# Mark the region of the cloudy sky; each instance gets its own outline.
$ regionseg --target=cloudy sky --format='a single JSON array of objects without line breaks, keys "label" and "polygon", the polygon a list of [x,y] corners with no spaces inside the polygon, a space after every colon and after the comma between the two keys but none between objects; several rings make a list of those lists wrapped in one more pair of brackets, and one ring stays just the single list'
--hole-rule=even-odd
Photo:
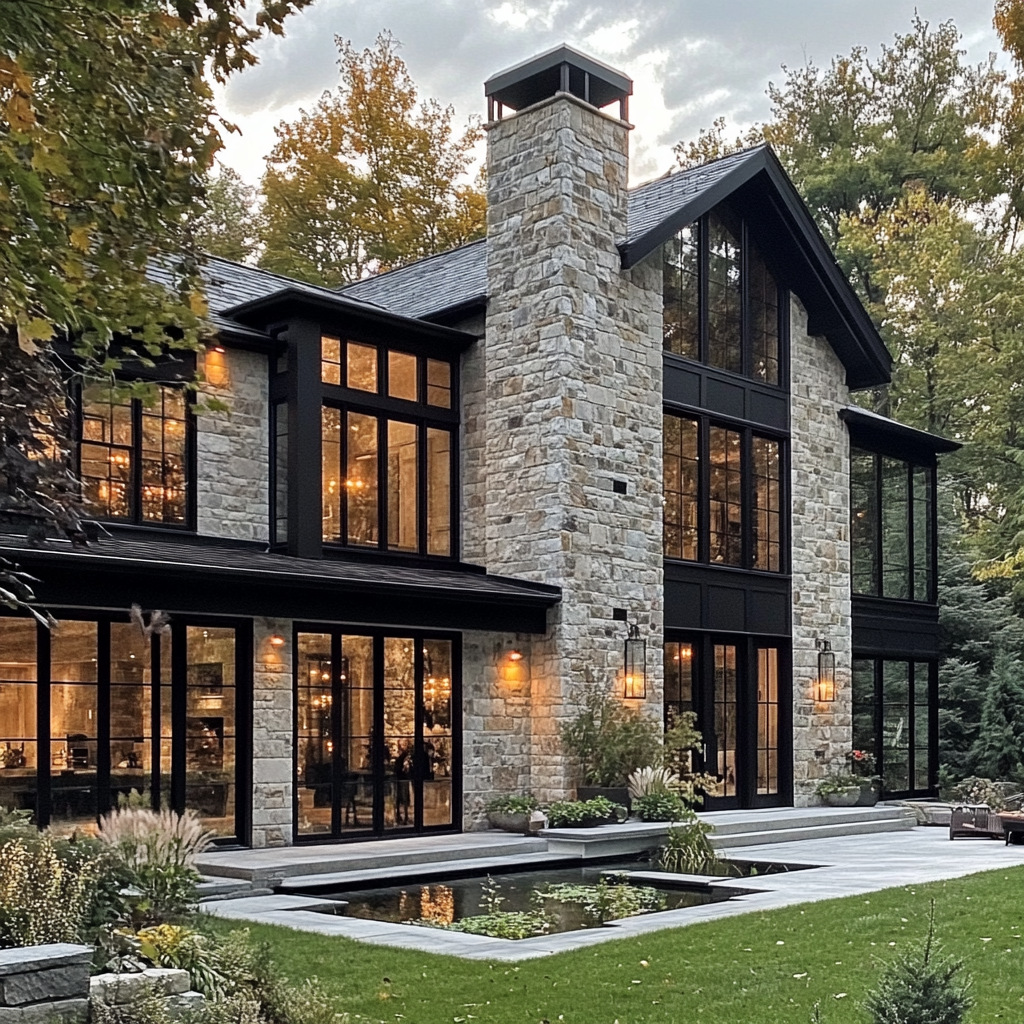
[{"label": "cloudy sky", "polygon": [[231,136],[221,159],[254,185],[262,173],[264,156],[274,144],[274,125],[310,105],[337,82],[335,35],[349,39],[359,48],[371,46],[380,31],[389,30],[402,44],[402,54],[421,93],[454,105],[459,122],[485,111],[482,83],[492,74],[565,41],[622,70],[635,81],[629,116],[636,127],[631,139],[632,181],[640,182],[664,172],[672,165],[671,145],[681,139],[690,139],[720,115],[738,129],[768,117],[769,107],[765,92],[769,80],[781,81],[781,65],[796,66],[810,60],[820,65],[860,44],[877,53],[878,44],[908,29],[915,10],[932,23],[954,19],[972,62],[1000,48],[991,24],[992,0],[643,0],[315,0],[314,5],[288,20],[286,37],[263,41],[260,65],[234,78],[219,98],[221,112],[242,129],[242,136]]}]

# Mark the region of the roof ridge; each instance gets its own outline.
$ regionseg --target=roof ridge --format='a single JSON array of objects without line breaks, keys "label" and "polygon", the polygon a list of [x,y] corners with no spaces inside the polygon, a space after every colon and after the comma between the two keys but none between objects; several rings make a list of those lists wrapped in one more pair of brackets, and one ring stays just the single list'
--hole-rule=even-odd
[{"label": "roof ridge", "polygon": [[762,142],[757,144],[740,148],[729,153],[690,167],[671,169],[660,175],[628,189],[628,193],[632,194],[659,182],[666,181],[681,175],[702,171],[728,160],[741,156],[749,155],[756,151],[771,148],[769,143]]}]

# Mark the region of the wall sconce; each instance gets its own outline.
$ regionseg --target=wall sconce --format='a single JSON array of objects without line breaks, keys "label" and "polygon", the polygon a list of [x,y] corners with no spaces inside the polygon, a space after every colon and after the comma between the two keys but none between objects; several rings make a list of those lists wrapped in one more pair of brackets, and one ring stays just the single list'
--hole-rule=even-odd
[{"label": "wall sconce", "polygon": [[285,643],[285,638],[279,634],[274,634],[269,637],[269,644],[274,647],[282,647]]},{"label": "wall sconce", "polygon": [[516,649],[509,652],[508,657],[509,661],[513,662],[513,663],[521,661],[523,659],[523,655],[521,651]]},{"label": "wall sconce", "polygon": [[645,699],[647,682],[646,677],[646,641],[641,637],[639,626],[635,623],[629,624],[624,649],[624,699]]},{"label": "wall sconce", "polygon": [[835,655],[831,648],[829,639],[821,638],[815,641],[818,652],[818,674],[815,686],[815,701],[822,703],[834,702],[836,698],[835,667]]}]

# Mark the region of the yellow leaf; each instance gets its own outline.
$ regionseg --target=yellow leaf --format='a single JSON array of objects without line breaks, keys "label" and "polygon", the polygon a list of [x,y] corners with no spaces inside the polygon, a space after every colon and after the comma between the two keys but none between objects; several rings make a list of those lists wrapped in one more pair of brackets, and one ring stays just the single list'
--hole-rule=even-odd
[{"label": "yellow leaf", "polygon": [[70,242],[73,247],[84,253],[89,251],[90,226],[80,226],[72,229],[70,235]]},{"label": "yellow leaf", "polygon": [[192,292],[189,296],[189,308],[196,316],[202,316],[206,314],[208,310],[208,305],[204,297],[199,292]]}]

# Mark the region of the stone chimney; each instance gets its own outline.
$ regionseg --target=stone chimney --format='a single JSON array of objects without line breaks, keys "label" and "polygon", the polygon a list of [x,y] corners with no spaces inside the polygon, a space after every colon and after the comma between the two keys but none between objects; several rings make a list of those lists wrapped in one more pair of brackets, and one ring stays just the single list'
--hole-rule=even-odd
[{"label": "stone chimney", "polygon": [[628,99],[633,87],[628,77],[564,45],[491,78],[484,86],[488,101],[488,302],[484,350],[486,393],[482,414],[485,442],[479,488],[468,498],[480,506],[476,521],[485,528],[482,558],[490,571],[562,586],[563,600],[550,616],[548,637],[532,642],[530,661],[532,789],[539,797],[552,798],[569,792],[572,781],[558,742],[558,724],[571,714],[573,688],[590,679],[623,696],[623,650],[628,621],[637,623],[647,643],[647,702],[633,702],[660,720],[662,704],[662,381],[660,264],[623,271],[617,244],[627,233]]}]

